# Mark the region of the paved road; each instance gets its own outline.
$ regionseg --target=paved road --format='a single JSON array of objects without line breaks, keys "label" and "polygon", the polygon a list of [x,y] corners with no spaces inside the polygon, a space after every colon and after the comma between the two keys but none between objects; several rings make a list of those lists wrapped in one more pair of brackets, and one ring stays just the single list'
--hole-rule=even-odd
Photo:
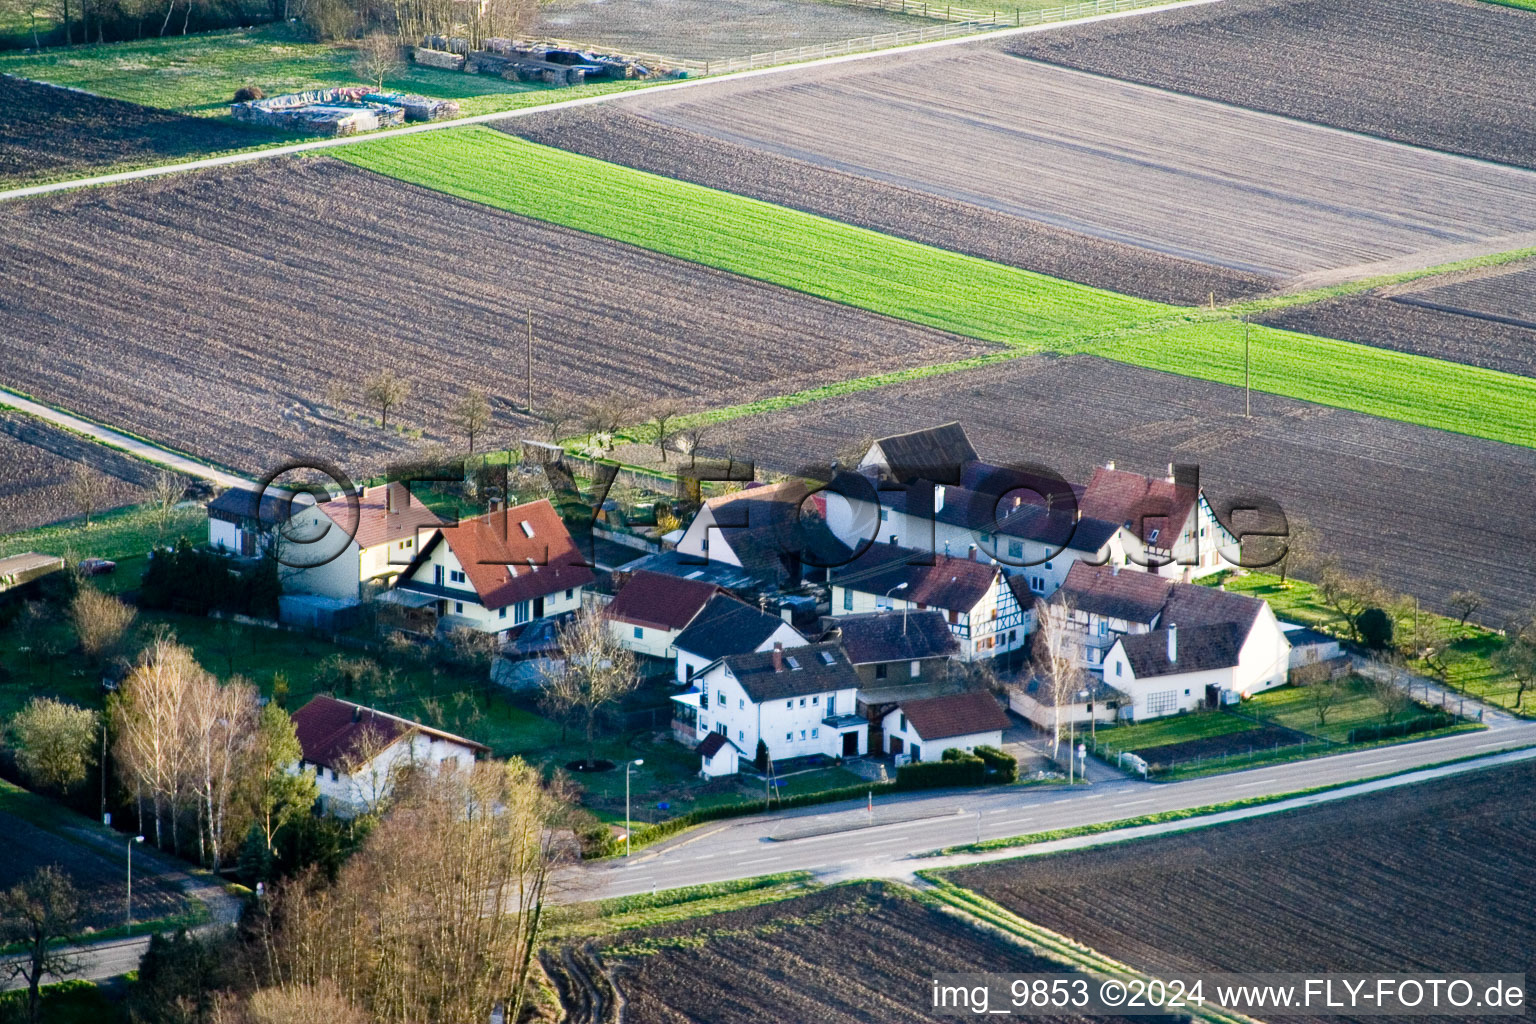
[{"label": "paved road", "polygon": [[[741,819],[704,828],[630,858],[603,862],[586,870],[583,898],[601,898],[792,870],[809,870],[826,879],[854,877],[908,877],[914,869],[940,866],[943,861],[912,858],[951,845],[1121,819],[1375,778],[1464,757],[1486,755],[1536,744],[1536,723],[1501,717],[1486,730],[1172,783],[1155,783],[1126,779],[1070,789],[1063,787],[1027,787],[880,798],[879,807],[904,804],[903,811],[963,809],[963,813],[780,842],[769,838],[786,823],[786,815]],[[854,824],[866,814],[864,803],[852,802],[792,812],[797,826],[812,821]],[[1361,790],[1423,781],[1411,775]],[[1017,848],[995,856],[1018,856]],[[1472,770],[1475,764],[1446,771]],[[1536,757],[1536,749],[1519,757]]]},{"label": "paved road", "polygon": [[[289,156],[391,137],[493,122],[557,110],[615,101],[633,94],[625,91],[513,110],[435,122],[422,123],[360,135],[312,141],[223,156],[0,191],[0,201],[228,165]],[[1061,22],[1005,29],[887,49],[845,55],[652,86],[642,90],[648,95],[660,91],[708,86],[717,83],[885,56],[894,52],[907,53],[948,46],[968,44],[1094,22],[1141,16],[1176,8],[1214,3],[1222,0],[1177,0],[1161,5]]]}]

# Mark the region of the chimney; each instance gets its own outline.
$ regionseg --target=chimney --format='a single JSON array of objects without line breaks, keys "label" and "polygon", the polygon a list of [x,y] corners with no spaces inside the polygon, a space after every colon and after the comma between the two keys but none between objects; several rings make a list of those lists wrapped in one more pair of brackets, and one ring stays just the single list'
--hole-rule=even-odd
[{"label": "chimney", "polygon": [[772,654],[772,662],[775,673],[783,671],[783,643],[776,640]]},{"label": "chimney", "polygon": [[385,488],[386,492],[386,509],[388,513],[394,514],[399,511],[395,506],[395,489],[393,484],[386,484]]},{"label": "chimney", "polygon": [[1174,464],[1171,462],[1167,464],[1167,482],[1172,483],[1176,481]]},{"label": "chimney", "polygon": [[1117,577],[1119,573],[1121,567],[1118,563],[1111,565],[1111,571],[1112,577]]},{"label": "chimney", "polygon": [[934,489],[934,512],[937,513],[943,510],[944,506],[946,487],[941,484],[937,484]]},{"label": "chimney", "polygon": [[1112,471],[1115,470],[1115,460],[1111,460],[1106,463],[1105,469]]},{"label": "chimney", "polygon": [[1177,660],[1177,629],[1176,625],[1170,625],[1167,631],[1168,643],[1167,657],[1170,664],[1176,664]]},{"label": "chimney", "polygon": [[969,544],[967,552],[967,556],[968,560],[974,561],[976,560],[977,546],[976,544]]}]

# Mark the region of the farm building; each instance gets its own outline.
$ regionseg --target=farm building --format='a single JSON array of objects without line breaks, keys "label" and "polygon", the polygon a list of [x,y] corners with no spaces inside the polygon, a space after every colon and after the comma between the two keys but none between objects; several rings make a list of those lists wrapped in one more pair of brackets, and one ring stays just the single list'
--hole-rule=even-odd
[{"label": "farm building", "polygon": [[725,656],[773,649],[777,645],[796,647],[806,645],[807,639],[789,623],[727,594],[721,593],[714,596],[673,641],[676,659],[676,681],[680,684],[690,683],[705,667]]},{"label": "farm building", "polygon": [[477,757],[490,752],[484,744],[380,711],[322,694],[313,698],[291,715],[302,753],[294,771],[314,770],[322,811],[348,818],[375,808],[387,796],[399,771],[407,766],[442,766],[468,768]]},{"label": "farm building", "polygon": [[459,110],[458,102],[404,94],[384,93],[356,87],[350,88],[308,91],[234,103],[230,113],[237,121],[269,127],[329,136],[344,136],[402,124],[406,121],[429,121],[455,116]]},{"label": "farm building", "polygon": [[999,566],[970,558],[958,558],[874,543],[857,560],[832,572],[832,616],[885,611],[921,611],[932,609],[942,612],[960,646],[960,656],[969,659],[993,657],[1021,648],[1032,626],[1031,613],[1021,608],[1015,593]]},{"label": "farm building", "polygon": [[1340,658],[1344,653],[1339,639],[1314,629],[1291,623],[1280,623],[1290,646],[1289,668],[1295,669]]},{"label": "farm building", "polygon": [[535,502],[498,510],[439,529],[420,544],[410,564],[400,574],[392,592],[393,600],[435,608],[440,628],[463,626],[503,636],[514,627],[542,618],[568,615],[581,607],[583,591],[596,579],[552,504],[546,498]]},{"label": "farm building", "polygon": [[244,557],[255,557],[266,552],[279,526],[287,522],[294,509],[293,504],[286,495],[272,491],[257,492],[253,489],[235,487],[227,490],[208,503],[209,531],[209,548]]},{"label": "farm building", "polygon": [[693,718],[696,741],[708,741],[709,746],[701,749],[701,773],[715,775],[736,770],[736,754],[719,757],[721,741],[709,740],[708,733],[717,733],[733,744],[737,752],[753,756],[761,739],[773,761],[819,754],[831,757],[858,756],[867,752],[867,722],[854,712],[859,677],[840,648],[830,642],[789,648],[776,644],[772,649],[723,657],[695,675],[695,687],[672,698],[678,722]]},{"label": "farm building", "polygon": [[945,749],[955,748],[969,752],[980,746],[1001,747],[1003,732],[1012,726],[1011,720],[989,691],[971,690],[959,693],[902,701],[884,716],[882,726],[888,755],[913,761],[938,760]]},{"label": "farm building", "polygon": [[710,583],[641,570],[634,572],[621,584],[614,598],[604,611],[609,628],[619,643],[638,654],[659,658],[676,657],[675,640],[721,590]]}]

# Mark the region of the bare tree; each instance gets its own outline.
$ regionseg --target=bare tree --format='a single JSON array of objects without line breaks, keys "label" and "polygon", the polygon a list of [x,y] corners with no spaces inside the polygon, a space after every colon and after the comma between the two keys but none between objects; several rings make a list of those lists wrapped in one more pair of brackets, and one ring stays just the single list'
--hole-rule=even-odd
[{"label": "bare tree", "polygon": [[396,38],[381,31],[374,31],[358,41],[353,61],[353,67],[358,76],[373,84],[378,92],[382,92],[384,79],[402,68],[400,45]]},{"label": "bare tree", "polygon": [[73,789],[85,780],[89,769],[96,761],[95,753],[99,722],[95,712],[47,697],[35,697],[11,719],[10,730],[17,766],[30,783],[42,789],[63,793]]},{"label": "bare tree", "polygon": [[333,981],[324,979],[312,985],[283,985],[258,990],[251,995],[244,1011],[247,1024],[368,1024],[368,1017],[362,1010],[343,996]]},{"label": "bare tree", "polygon": [[1307,703],[1315,717],[1319,728],[1326,727],[1328,716],[1344,695],[1344,688],[1340,680],[1327,676],[1309,684],[1305,688]]},{"label": "bare tree", "polygon": [[49,865],[37,869],[32,875],[0,895],[0,940],[23,947],[21,955],[0,960],[0,975],[11,981],[21,980],[27,988],[27,1019],[34,1024],[41,1021],[41,986],[44,978],[62,979],[79,972],[79,962],[58,942],[75,934],[79,919],[78,896],[68,876],[59,868]]},{"label": "bare tree", "polygon": [[101,509],[110,497],[110,485],[107,477],[93,469],[82,465],[75,468],[71,475],[68,487],[68,491],[73,508],[82,519],[82,528],[89,529],[91,516]]},{"label": "bare tree", "polygon": [[1506,627],[1504,643],[1495,651],[1492,657],[1495,667],[1513,678],[1518,686],[1512,707],[1517,710],[1521,708],[1525,693],[1536,686],[1536,608],[1526,611],[1509,622]]},{"label": "bare tree", "polygon": [[1368,609],[1384,607],[1391,603],[1391,594],[1375,577],[1350,575],[1335,562],[1327,562],[1321,569],[1317,583],[1318,596],[1326,606],[1337,614],[1350,633],[1352,640],[1361,642],[1360,618]]},{"label": "bare tree", "polygon": [[571,817],[564,794],[545,785],[538,771],[515,758],[507,762],[481,762],[464,771],[414,772],[403,780],[393,808],[341,870],[333,887],[298,883],[277,892],[269,948],[284,986],[334,983],[341,997],[381,1024],[449,1024],[486,1019],[497,1001],[504,1001],[507,1020],[520,1020],[556,867],[562,862]]},{"label": "bare tree", "polygon": [[703,446],[708,429],[706,424],[699,422],[690,425],[686,428],[677,432],[677,444],[679,451],[689,456],[689,469],[695,468],[698,455]]},{"label": "bare tree", "polygon": [[234,841],[244,834],[249,804],[237,800],[241,781],[257,763],[258,691],[248,683],[237,679],[225,684],[204,673],[188,690],[186,731],[193,747],[193,783],[199,804],[198,815],[202,825],[199,842],[205,861],[216,874]]},{"label": "bare tree", "polygon": [[1082,635],[1073,622],[1074,609],[1067,600],[1036,603],[1038,625],[1034,640],[1034,668],[1039,703],[1051,710],[1053,734],[1053,757],[1059,756],[1065,711],[1075,703],[1086,682],[1083,660]]},{"label": "bare tree", "polygon": [[653,439],[663,465],[667,460],[667,442],[672,434],[674,421],[682,414],[681,407],[676,403],[662,402],[652,407],[650,414],[650,423],[653,434]]},{"label": "bare tree", "polygon": [[536,413],[536,417],[546,426],[550,443],[560,442],[567,427],[581,420],[581,411],[568,402],[563,400],[556,400],[545,406]]},{"label": "bare tree", "polygon": [[1400,656],[1391,656],[1376,662],[1377,671],[1370,676],[1373,697],[1382,709],[1384,717],[1389,724],[1394,723],[1413,703],[1409,688],[1410,676]]},{"label": "bare tree", "polygon": [[70,616],[81,650],[92,661],[100,662],[106,660],[119,650],[136,616],[136,610],[116,597],[86,585],[77,592],[71,603]]},{"label": "bare tree", "polygon": [[380,427],[387,427],[387,416],[390,410],[405,401],[410,391],[410,382],[397,374],[391,369],[386,369],[366,379],[364,390],[365,399],[380,410]]},{"label": "bare tree", "polygon": [[161,636],[144,652],[134,670],[130,672],[109,708],[115,736],[114,761],[124,784],[138,795],[141,802],[146,794],[151,801],[156,845],[164,848],[168,834],[172,850],[179,849],[178,822],[194,758],[185,710],[189,690],[207,675],[188,650],[171,637]]},{"label": "bare tree", "polygon": [[1446,605],[1457,618],[1460,625],[1465,626],[1470,618],[1482,608],[1485,602],[1483,596],[1471,590],[1459,590],[1450,594]]},{"label": "bare tree", "polygon": [[471,389],[455,407],[454,414],[455,421],[461,433],[466,436],[469,454],[474,454],[476,437],[484,432],[488,428],[491,418],[491,408],[485,393]]},{"label": "bare tree", "polygon": [[151,509],[157,528],[157,539],[162,543],[175,507],[186,493],[187,484],[184,478],[167,470],[161,470],[153,479],[149,489]]},{"label": "bare tree", "polygon": [[541,701],[550,712],[563,720],[574,717],[581,722],[585,733],[587,765],[595,760],[595,735],[598,718],[603,709],[636,689],[639,683],[634,654],[621,645],[600,612],[588,610],[575,616],[561,629],[559,638],[560,660],[545,671]]}]

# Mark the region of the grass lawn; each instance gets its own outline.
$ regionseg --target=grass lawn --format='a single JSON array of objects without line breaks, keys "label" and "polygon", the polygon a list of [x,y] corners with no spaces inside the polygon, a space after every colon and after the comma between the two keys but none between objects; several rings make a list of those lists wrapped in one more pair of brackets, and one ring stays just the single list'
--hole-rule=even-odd
[{"label": "grass lawn", "polygon": [[[102,95],[197,116],[227,116],[234,91],[244,85],[258,85],[269,95],[302,90],[362,84],[352,68],[352,50],[310,41],[285,23],[187,36],[51,50],[36,54],[0,54],[0,72],[63,85]],[[600,83],[568,88],[512,82],[485,75],[473,75],[408,65],[385,79],[385,89],[459,101],[463,115],[483,114],[642,86],[634,82]]]},{"label": "grass lawn", "polygon": [[174,511],[162,540],[158,526],[148,506],[130,506],[94,516],[88,529],[75,520],[0,536],[0,557],[28,552],[65,556],[72,553],[80,557],[100,557],[118,561],[121,572],[125,562],[137,558],[147,560],[147,552],[158,542],[173,544],[184,535],[195,543],[207,540],[207,515],[201,507],[178,508]]},{"label": "grass lawn", "polygon": [[[1254,696],[1242,705],[1243,712],[1288,728],[1341,744],[1347,743],[1350,730],[1357,726],[1381,724],[1386,721],[1381,705],[1373,698],[1369,683],[1354,677],[1346,679],[1347,689],[1328,711],[1325,724],[1320,726],[1306,687],[1284,686]],[[1423,715],[1422,708],[1415,706],[1402,716],[1401,721],[1410,721]]]},{"label": "grass lawn", "polygon": [[[1053,351],[1094,354],[1139,366],[1237,385],[1244,382],[1244,326],[1230,318],[1125,296],[923,245],[786,208],[537,145],[487,129],[471,128],[388,139],[347,147],[333,155],[362,167],[456,196],[872,311],[1008,346],[1017,352]],[[1536,380],[1446,361],[1268,328],[1252,328],[1253,384],[1259,391],[1525,446],[1536,444],[1528,425],[1536,419]]]},{"label": "grass lawn", "polygon": [[1097,729],[1097,741],[1117,750],[1141,750],[1199,739],[1247,731],[1256,727],[1254,723],[1239,716],[1217,712],[1197,712],[1138,723]]},{"label": "grass lawn", "polygon": [[[130,1020],[124,1003],[109,998],[104,989],[93,982],[78,979],[42,987],[41,1019],[52,1024],[113,1024]],[[0,1020],[24,1020],[27,994],[25,989],[0,993]]]},{"label": "grass lawn", "polygon": [[[1452,639],[1443,659],[1447,670],[1445,680],[1452,689],[1493,705],[1528,716],[1536,702],[1536,693],[1526,692],[1521,707],[1513,707],[1519,686],[1513,678],[1495,667],[1491,657],[1505,642],[1498,633],[1475,624],[1465,624],[1439,616]],[[1225,580],[1226,589],[1265,599],[1281,619],[1301,623],[1338,635],[1344,635],[1337,615],[1322,603],[1313,584],[1293,578],[1283,585],[1277,576],[1251,572]],[[1426,664],[1413,663],[1414,672],[1434,678],[1435,674]],[[1434,614],[1420,609],[1419,615]]]}]

